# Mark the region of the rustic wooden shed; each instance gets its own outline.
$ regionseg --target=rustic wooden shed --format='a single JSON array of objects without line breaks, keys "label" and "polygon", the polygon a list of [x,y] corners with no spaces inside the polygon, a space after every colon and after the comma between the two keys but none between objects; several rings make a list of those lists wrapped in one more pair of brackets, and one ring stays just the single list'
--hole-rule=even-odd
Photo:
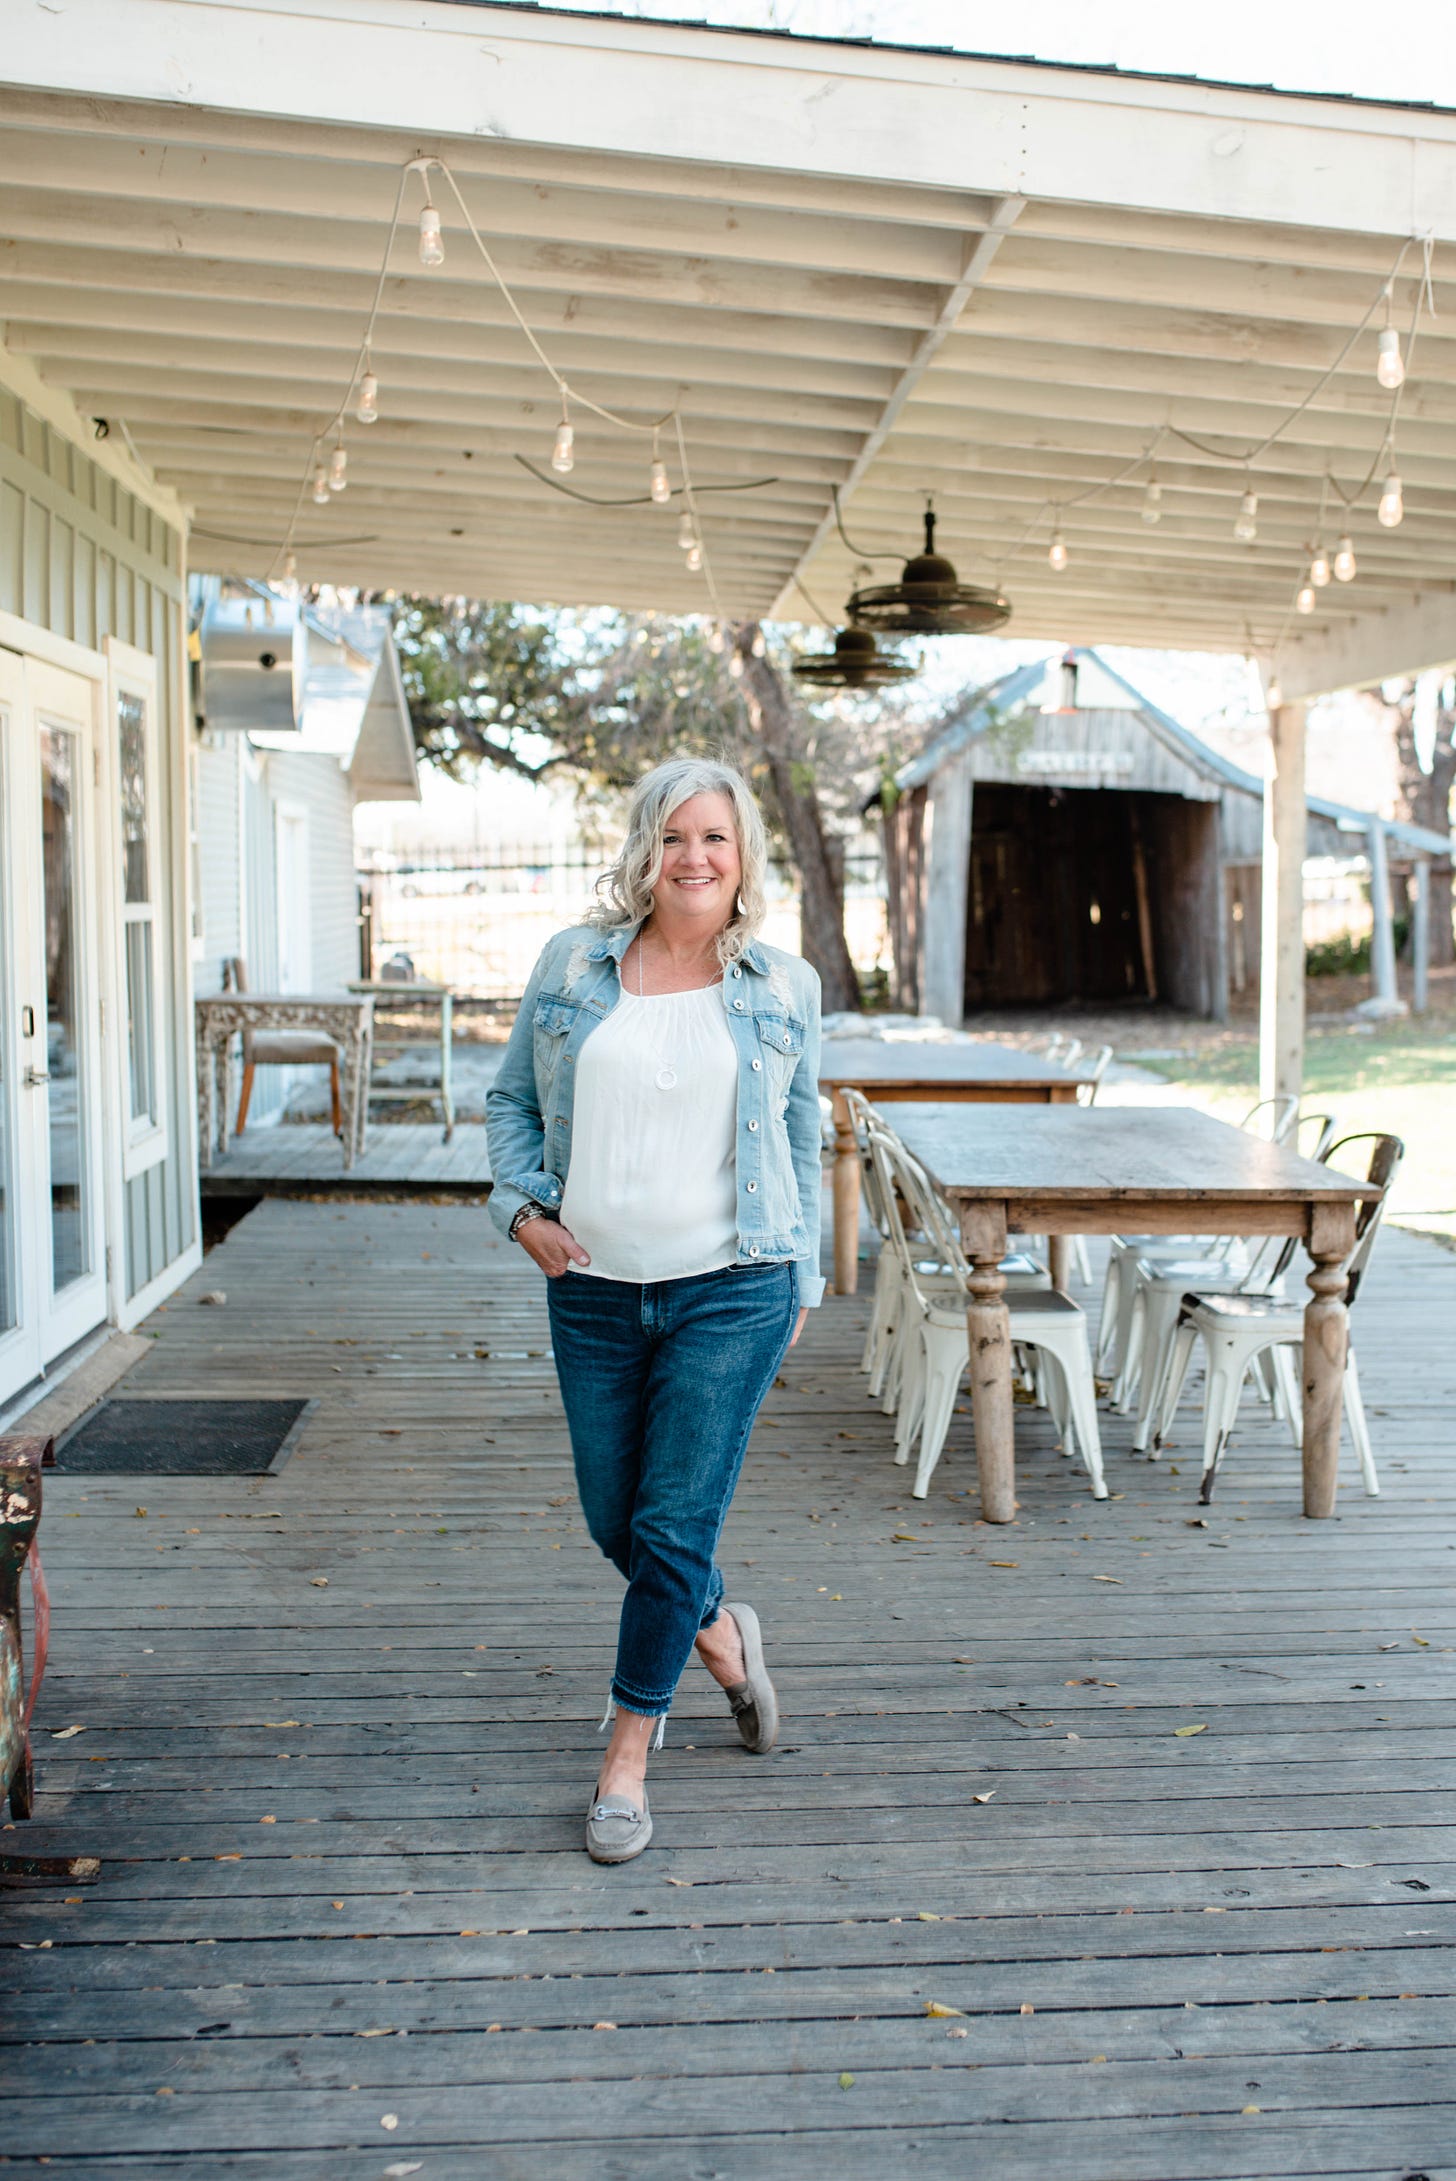
[{"label": "rustic wooden shed", "polygon": [[[1082,1002],[1092,1005],[1159,999],[1206,1018],[1224,1019],[1231,994],[1258,983],[1264,812],[1263,781],[1228,760],[1148,700],[1092,650],[1082,647],[1016,669],[977,694],[896,777],[894,799],[879,798],[885,836],[891,928],[900,1003],[954,1020],[987,1007]],[[1306,852],[1312,857],[1369,854],[1373,865],[1416,865],[1447,850],[1439,835],[1310,796]],[[1388,886],[1380,886],[1375,906],[1388,909]]]}]

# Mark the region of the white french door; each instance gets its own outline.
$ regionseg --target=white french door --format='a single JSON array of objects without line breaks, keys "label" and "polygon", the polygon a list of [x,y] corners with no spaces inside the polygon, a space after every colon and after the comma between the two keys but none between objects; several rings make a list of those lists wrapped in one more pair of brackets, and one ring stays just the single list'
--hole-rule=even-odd
[{"label": "white french door", "polygon": [[96,812],[96,684],[58,667],[0,648],[0,1400],[7,1398],[107,1316],[99,997]]}]

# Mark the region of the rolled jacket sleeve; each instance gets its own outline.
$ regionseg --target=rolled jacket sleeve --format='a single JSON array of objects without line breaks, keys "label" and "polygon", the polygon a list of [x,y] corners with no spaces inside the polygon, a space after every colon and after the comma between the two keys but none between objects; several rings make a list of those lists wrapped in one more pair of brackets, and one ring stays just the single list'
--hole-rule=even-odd
[{"label": "rolled jacket sleeve", "polygon": [[535,1072],[533,1021],[536,1001],[545,979],[553,943],[544,950],[528,981],[497,1077],[486,1097],[486,1131],[492,1181],[488,1210],[493,1223],[507,1236],[515,1213],[529,1201],[552,1211],[560,1203],[561,1183],[544,1169],[544,1124]]},{"label": "rolled jacket sleeve", "polygon": [[808,1246],[800,1271],[800,1303],[815,1308],[822,1302],[826,1283],[820,1272],[820,1245],[823,1178],[821,1118],[818,1087],[820,1063],[821,1030],[820,981],[817,973],[805,963],[805,1034],[803,1051],[791,1081],[785,1118],[804,1231]]}]

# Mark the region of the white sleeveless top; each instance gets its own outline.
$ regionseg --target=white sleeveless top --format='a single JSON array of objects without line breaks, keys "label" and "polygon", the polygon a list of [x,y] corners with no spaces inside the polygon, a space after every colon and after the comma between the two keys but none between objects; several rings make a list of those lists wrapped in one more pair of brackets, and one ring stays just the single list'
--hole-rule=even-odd
[{"label": "white sleeveless top", "polygon": [[592,1260],[580,1273],[638,1283],[679,1279],[726,1267],[738,1258],[736,1163],[737,1058],[719,984],[701,990],[643,997],[622,991],[615,1008],[583,1043],[577,1057],[572,1146],[560,1217]]}]

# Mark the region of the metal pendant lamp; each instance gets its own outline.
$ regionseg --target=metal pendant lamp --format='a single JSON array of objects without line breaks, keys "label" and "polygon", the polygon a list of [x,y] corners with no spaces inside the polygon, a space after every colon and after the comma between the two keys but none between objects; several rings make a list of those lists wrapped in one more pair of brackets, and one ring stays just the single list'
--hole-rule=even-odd
[{"label": "metal pendant lamp", "polygon": [[791,670],[795,681],[817,687],[858,689],[883,686],[910,679],[920,670],[918,664],[903,661],[881,651],[871,630],[851,624],[838,631],[832,652],[809,654],[795,662]]},{"label": "metal pendant lamp", "polygon": [[867,630],[887,634],[956,635],[986,634],[1004,626],[1012,614],[1009,602],[999,591],[960,583],[954,565],[934,549],[935,516],[932,508],[926,507],[924,551],[905,562],[899,583],[870,586],[854,592],[847,603],[851,620]]}]

